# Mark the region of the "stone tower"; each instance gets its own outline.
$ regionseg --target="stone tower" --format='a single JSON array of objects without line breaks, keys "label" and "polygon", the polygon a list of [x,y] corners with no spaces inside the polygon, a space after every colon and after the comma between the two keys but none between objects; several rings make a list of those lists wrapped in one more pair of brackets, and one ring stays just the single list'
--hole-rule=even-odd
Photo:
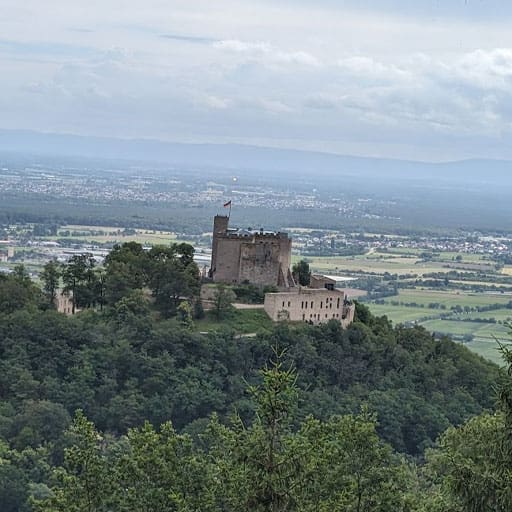
[{"label": "stone tower", "polygon": [[291,240],[286,233],[246,229],[235,229],[229,228],[229,218],[225,216],[216,216],[214,219],[212,253],[210,276],[214,282],[220,282],[234,284],[247,282],[252,284],[264,286],[269,285],[284,289],[296,286],[290,271],[291,257]]}]

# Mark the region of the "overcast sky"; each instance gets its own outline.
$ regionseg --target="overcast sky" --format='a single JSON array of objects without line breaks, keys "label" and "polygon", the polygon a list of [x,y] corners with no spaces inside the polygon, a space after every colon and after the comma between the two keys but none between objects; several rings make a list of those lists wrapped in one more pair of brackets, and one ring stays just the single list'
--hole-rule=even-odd
[{"label": "overcast sky", "polygon": [[512,2],[501,0],[149,0],[0,0],[0,128],[133,138],[137,137],[189,142],[231,142],[327,151],[347,154],[437,160],[473,157],[512,158]]}]

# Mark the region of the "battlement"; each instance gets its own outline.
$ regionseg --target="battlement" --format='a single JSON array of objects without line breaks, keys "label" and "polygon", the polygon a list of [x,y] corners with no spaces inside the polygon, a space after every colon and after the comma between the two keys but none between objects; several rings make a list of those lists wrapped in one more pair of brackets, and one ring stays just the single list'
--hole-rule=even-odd
[{"label": "battlement", "polygon": [[245,240],[252,239],[256,241],[279,240],[288,240],[289,238],[287,233],[280,232],[260,231],[253,231],[245,230],[241,229],[241,230],[232,231],[228,231],[224,236],[234,239],[241,239]]}]

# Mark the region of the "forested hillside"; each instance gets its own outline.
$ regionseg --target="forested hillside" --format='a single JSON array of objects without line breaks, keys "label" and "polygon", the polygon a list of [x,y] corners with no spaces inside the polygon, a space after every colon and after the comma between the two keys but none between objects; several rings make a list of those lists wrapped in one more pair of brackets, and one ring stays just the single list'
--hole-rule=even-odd
[{"label": "forested hillside", "polygon": [[[261,372],[278,353],[282,373],[292,368],[296,375],[291,384],[297,405],[289,415],[289,434],[305,431],[316,417],[326,430],[347,429],[354,434],[353,422],[371,437],[374,430],[378,436],[373,441],[391,466],[405,464],[395,452],[422,462],[426,450],[444,430],[494,407],[497,367],[447,339],[438,341],[422,328],[393,327],[385,318],[374,318],[364,306],[357,305],[357,321],[344,332],[335,321],[324,326],[278,325],[268,334],[242,338],[225,329],[204,336],[172,318],[166,319],[158,302],[153,305],[126,285],[115,302],[68,317],[54,311],[22,271],[0,279],[0,486],[2,511],[32,510],[31,497],[46,497],[56,483],[51,467],[63,463],[64,451],[72,441],[66,431],[76,410],[80,409],[109,442],[119,439],[124,449],[140,435],[160,436],[154,432],[140,431],[127,441],[121,441],[130,428],[140,428],[146,419],[156,427],[170,420],[177,432],[192,435],[178,438],[187,451],[206,446],[205,436],[212,430],[211,415],[216,413],[215,430],[224,429],[236,413],[240,426],[262,421],[260,401],[250,394],[247,387],[261,385]],[[90,429],[85,419],[80,416],[72,429]],[[189,508],[151,508],[147,510],[201,510],[203,506]],[[359,510],[403,510],[367,507]],[[106,510],[110,508],[76,508],[76,510]],[[334,420],[333,415],[357,414]],[[240,510],[240,508],[214,508],[210,510]],[[211,446],[220,449],[218,436]],[[160,434],[172,440],[178,434]],[[232,433],[225,431],[228,441],[233,442]],[[68,510],[49,506],[42,510]],[[8,294],[17,289],[16,301]]]}]

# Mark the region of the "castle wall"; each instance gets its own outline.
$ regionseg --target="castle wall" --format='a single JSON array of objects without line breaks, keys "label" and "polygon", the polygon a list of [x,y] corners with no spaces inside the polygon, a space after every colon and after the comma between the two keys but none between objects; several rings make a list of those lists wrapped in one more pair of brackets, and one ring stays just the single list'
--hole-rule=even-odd
[{"label": "castle wall", "polygon": [[214,217],[214,222],[212,242],[212,251],[211,270],[216,269],[218,257],[218,243],[220,238],[226,235],[228,228],[229,221],[229,217],[225,216],[220,216],[218,215]]},{"label": "castle wall", "polygon": [[232,283],[242,282],[239,279],[239,270],[242,244],[239,239],[224,237],[219,239],[217,243],[216,262],[214,268],[213,278],[214,282]]},{"label": "castle wall", "polygon": [[256,237],[248,243],[242,243],[241,248],[239,275],[239,282],[249,281],[254,284],[261,285],[271,284],[278,285],[280,269],[281,269],[280,254],[280,245],[278,240],[259,239]]},{"label": "castle wall", "polygon": [[302,321],[317,324],[324,323],[333,319],[338,321],[345,327],[352,323],[354,318],[355,306],[345,302],[346,296],[343,290],[312,289],[308,288],[299,288],[291,292],[269,293],[265,295],[264,309],[273,321],[282,321],[286,320],[296,322]]},{"label": "castle wall", "polygon": [[235,283],[247,282],[257,285],[272,285],[285,288],[295,286],[289,269],[291,261],[291,241],[286,234],[263,232],[228,230],[229,218],[222,216],[215,216],[212,249],[212,261],[210,275],[214,282]]}]

